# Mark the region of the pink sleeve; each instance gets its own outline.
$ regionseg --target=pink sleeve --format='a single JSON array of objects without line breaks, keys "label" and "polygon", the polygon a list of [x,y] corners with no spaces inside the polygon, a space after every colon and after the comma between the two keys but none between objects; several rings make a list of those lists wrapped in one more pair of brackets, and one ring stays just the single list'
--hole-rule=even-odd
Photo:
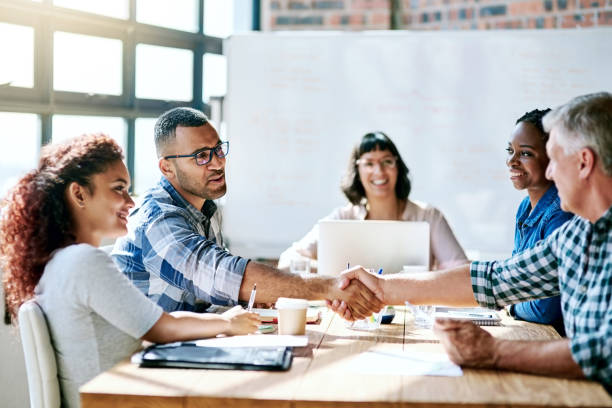
[{"label": "pink sleeve", "polygon": [[431,250],[434,260],[434,265],[437,265],[437,269],[447,269],[467,263],[468,261],[464,251],[460,245],[448,223],[442,213],[438,210],[434,208],[431,215],[430,223],[431,245]]}]

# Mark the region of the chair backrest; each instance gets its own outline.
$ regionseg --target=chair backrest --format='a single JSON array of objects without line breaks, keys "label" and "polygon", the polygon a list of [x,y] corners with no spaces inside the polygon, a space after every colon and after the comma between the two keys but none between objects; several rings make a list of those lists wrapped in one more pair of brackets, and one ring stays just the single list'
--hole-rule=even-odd
[{"label": "chair backrest", "polygon": [[44,313],[38,304],[33,300],[29,300],[20,307],[18,317],[19,326],[25,359],[30,401],[31,408],[56,408],[60,406],[60,388],[57,373],[57,368],[54,350],[52,346]]}]

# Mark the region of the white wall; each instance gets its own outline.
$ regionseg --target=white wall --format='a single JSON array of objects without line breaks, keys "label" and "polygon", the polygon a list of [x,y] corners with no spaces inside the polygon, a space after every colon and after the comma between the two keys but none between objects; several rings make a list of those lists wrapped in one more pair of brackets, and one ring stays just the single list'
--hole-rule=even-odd
[{"label": "white wall", "polygon": [[227,163],[228,194],[224,210],[224,233],[234,253],[249,257],[274,257],[309,230],[316,221],[346,201],[338,188],[352,147],[367,131],[382,130],[394,140],[412,174],[413,188],[410,198],[430,203],[443,211],[464,249],[509,256],[513,245],[515,211],[526,192],[515,190],[509,181],[505,150],[516,119],[532,109],[558,106],[581,94],[612,89],[612,56],[609,52],[612,29],[591,30],[520,30],[453,32],[385,32],[335,33],[323,32],[257,33],[232,36],[228,41],[228,91],[225,109],[230,152]]}]

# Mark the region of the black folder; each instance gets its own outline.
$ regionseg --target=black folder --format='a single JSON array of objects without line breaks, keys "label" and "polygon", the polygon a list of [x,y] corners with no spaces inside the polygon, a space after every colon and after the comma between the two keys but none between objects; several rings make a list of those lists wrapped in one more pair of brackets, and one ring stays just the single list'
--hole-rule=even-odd
[{"label": "black folder", "polygon": [[209,369],[245,370],[285,371],[290,368],[293,356],[291,347],[202,347],[192,343],[186,342],[184,343],[175,343],[168,345],[156,345],[149,347],[142,352],[140,367],[147,367],[202,368]]}]

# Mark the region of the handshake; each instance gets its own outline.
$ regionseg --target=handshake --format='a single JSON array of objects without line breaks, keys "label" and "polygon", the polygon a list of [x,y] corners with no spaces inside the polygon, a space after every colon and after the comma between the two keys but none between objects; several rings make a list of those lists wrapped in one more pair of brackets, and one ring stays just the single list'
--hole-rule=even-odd
[{"label": "handshake", "polygon": [[[337,279],[337,297],[327,301],[328,306],[334,311],[347,320],[359,320],[379,311],[387,304],[400,304],[407,300],[414,304],[446,304],[450,306],[477,306],[471,287],[469,276],[469,264],[449,271],[429,272],[407,276],[400,274],[384,276],[374,274],[358,266],[344,271]],[[470,322],[438,318],[433,329],[452,361],[457,364],[470,367],[491,368],[496,366],[500,348],[505,344],[503,340],[496,339],[488,332]]]},{"label": "handshake", "polygon": [[384,297],[383,285],[384,277],[371,273],[359,266],[354,267],[342,272],[340,276],[336,279],[336,287],[332,289],[330,295],[326,300],[327,305],[334,311],[348,321],[364,319],[374,313],[379,312],[385,305],[391,303]]}]

